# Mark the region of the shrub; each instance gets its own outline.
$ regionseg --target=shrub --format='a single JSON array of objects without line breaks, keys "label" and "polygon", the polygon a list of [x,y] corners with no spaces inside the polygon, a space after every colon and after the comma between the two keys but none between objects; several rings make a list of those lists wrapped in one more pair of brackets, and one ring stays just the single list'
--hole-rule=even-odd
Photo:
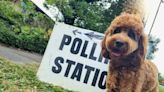
[{"label": "shrub", "polygon": [[0,42],[7,44],[11,46],[23,49],[30,51],[38,52],[39,53],[43,54],[45,49],[47,45],[48,40],[48,36],[44,34],[46,33],[42,30],[38,28],[33,28],[29,29],[28,27],[23,27],[22,30],[24,31],[19,34],[17,34],[12,31],[4,30],[0,30]]},{"label": "shrub", "polygon": [[27,5],[26,12],[27,13],[23,13],[21,3],[14,4],[12,0],[9,0],[5,1],[0,1],[0,38],[0,42],[8,45],[11,46],[39,53],[44,53],[48,40],[49,36],[50,36],[49,33],[51,33],[54,23],[51,19],[40,11],[38,11],[36,10],[36,6],[30,1],[24,0]]}]

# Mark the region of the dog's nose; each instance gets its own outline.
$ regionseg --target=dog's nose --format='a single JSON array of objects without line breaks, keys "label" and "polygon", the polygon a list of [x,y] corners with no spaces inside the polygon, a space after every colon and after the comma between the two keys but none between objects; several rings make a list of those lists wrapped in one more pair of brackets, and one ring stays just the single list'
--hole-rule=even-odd
[{"label": "dog's nose", "polygon": [[116,42],[115,40],[115,44],[114,42],[115,47],[120,48],[124,46],[124,42],[123,42],[119,40],[117,40]]}]

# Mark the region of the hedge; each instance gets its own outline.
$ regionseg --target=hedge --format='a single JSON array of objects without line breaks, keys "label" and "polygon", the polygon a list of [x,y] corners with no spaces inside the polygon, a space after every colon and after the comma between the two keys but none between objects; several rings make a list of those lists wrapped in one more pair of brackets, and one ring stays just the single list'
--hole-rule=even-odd
[{"label": "hedge", "polygon": [[47,45],[48,41],[48,36],[44,34],[46,33],[43,32],[39,30],[41,29],[35,28],[32,30],[30,30],[34,32],[26,32],[28,33],[23,32],[23,33],[21,32],[20,34],[16,34],[16,33],[12,31],[2,30],[0,28],[0,42],[6,44],[10,46],[15,47],[26,50],[35,52],[43,54]]},{"label": "hedge", "polygon": [[16,47],[22,49],[39,53],[44,53],[48,40],[50,34],[49,34],[52,30],[54,23],[49,17],[45,15],[42,11],[37,9],[37,8],[32,2],[27,0],[25,3],[26,3],[27,9],[26,7],[26,12],[22,12],[21,0],[19,3],[15,3],[11,0],[6,0],[8,1],[3,0],[1,1],[0,2],[0,39],[0,43],[3,43],[9,46]]}]

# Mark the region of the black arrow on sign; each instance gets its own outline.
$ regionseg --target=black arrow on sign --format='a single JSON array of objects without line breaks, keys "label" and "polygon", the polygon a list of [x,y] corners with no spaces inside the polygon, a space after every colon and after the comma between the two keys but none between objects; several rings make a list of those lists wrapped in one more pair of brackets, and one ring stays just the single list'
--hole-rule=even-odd
[{"label": "black arrow on sign", "polygon": [[93,32],[89,32],[91,33],[86,33],[84,34],[92,40],[94,38],[100,40],[101,40],[105,37],[104,36],[98,35]]},{"label": "black arrow on sign", "polygon": [[74,31],[73,29],[73,34],[76,35],[77,33],[80,34],[82,33],[77,30],[79,29],[75,29]]}]

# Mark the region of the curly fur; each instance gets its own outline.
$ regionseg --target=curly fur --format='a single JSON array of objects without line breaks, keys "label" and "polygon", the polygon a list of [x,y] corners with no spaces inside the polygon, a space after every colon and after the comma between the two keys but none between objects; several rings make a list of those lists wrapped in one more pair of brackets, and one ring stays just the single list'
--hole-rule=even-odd
[{"label": "curly fur", "polygon": [[[114,19],[111,24],[107,30],[105,34],[105,36],[102,42],[102,54],[105,58],[109,58],[110,59],[109,70],[108,76],[106,82],[107,92],[158,92],[158,71],[155,65],[151,62],[145,59],[145,57],[147,49],[147,38],[143,31],[143,25],[142,20],[139,15],[135,14],[132,14],[124,13]],[[117,47],[116,41],[118,41],[122,43],[121,47]],[[136,37],[134,38],[129,35],[131,35],[130,31],[133,31],[131,36],[135,35]]]}]

